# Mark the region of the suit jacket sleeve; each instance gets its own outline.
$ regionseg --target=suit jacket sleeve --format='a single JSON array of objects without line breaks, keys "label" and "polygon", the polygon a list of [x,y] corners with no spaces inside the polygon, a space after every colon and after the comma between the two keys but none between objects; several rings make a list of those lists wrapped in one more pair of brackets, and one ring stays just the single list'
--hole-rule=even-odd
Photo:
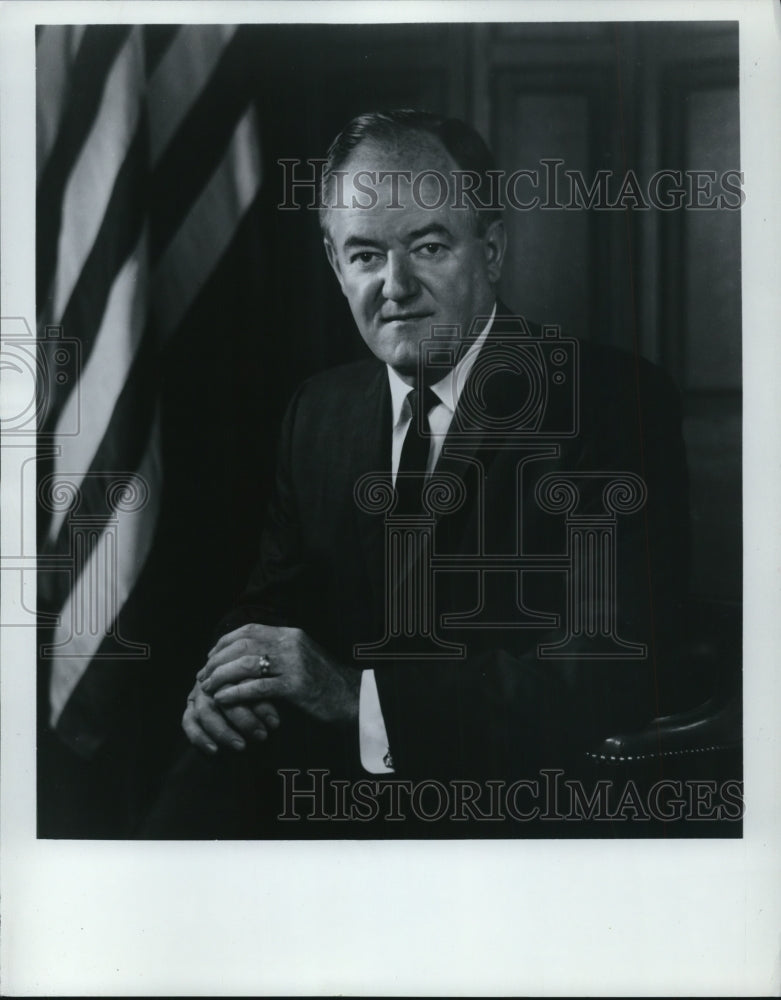
[{"label": "suit jacket sleeve", "polygon": [[260,623],[273,626],[292,626],[300,624],[301,606],[305,603],[310,578],[290,469],[292,441],[299,400],[304,389],[303,384],[292,398],[286,410],[281,427],[274,485],[265,516],[261,538],[260,555],[249,580],[236,605],[219,623],[216,630],[217,635],[222,635],[248,623]]}]

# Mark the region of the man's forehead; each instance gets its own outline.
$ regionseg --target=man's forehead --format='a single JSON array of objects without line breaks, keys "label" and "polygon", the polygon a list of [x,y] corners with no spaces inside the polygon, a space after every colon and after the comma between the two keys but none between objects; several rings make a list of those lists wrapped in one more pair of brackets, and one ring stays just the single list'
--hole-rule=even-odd
[{"label": "man's forehead", "polygon": [[439,239],[451,239],[458,235],[459,224],[445,214],[438,212],[427,212],[419,213],[402,209],[397,212],[383,211],[380,216],[372,212],[349,211],[343,213],[337,210],[332,212],[331,217],[339,218],[334,234],[340,246],[350,246],[362,243],[383,242],[397,240],[403,243],[410,243],[424,238]]},{"label": "man's forehead", "polygon": [[440,207],[428,209],[412,203],[402,203],[401,207],[391,209],[385,204],[379,203],[371,208],[345,207],[332,207],[328,213],[328,227],[335,245],[346,248],[360,244],[400,242],[406,244],[425,238],[455,239],[472,226],[468,208],[455,208],[448,204]]}]

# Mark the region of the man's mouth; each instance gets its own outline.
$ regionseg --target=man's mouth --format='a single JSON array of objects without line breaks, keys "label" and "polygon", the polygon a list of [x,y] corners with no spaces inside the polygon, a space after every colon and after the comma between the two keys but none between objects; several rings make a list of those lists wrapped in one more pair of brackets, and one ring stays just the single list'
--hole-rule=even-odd
[{"label": "man's mouth", "polygon": [[427,318],[431,316],[431,313],[415,313],[410,312],[406,313],[396,314],[386,317],[381,317],[382,321],[386,323],[410,321],[414,321]]}]

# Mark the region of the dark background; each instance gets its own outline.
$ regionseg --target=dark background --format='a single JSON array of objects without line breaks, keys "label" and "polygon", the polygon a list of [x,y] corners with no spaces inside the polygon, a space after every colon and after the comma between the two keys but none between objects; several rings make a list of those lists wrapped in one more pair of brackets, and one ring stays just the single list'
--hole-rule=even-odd
[{"label": "dark background", "polygon": [[[61,835],[123,836],[150,797],[176,748],[184,700],[209,646],[215,624],[236,598],[255,559],[281,413],[296,384],[309,373],[367,354],[326,260],[315,211],[280,211],[283,158],[322,158],[335,133],[355,114],[376,108],[417,107],[465,118],[484,135],[503,169],[538,168],[542,157],[559,158],[590,180],[598,170],[635,171],[642,182],[659,169],[740,170],[737,24],[715,22],[603,24],[265,25],[240,27],[221,70],[226,109],[249,91],[258,107],[264,176],[258,198],[161,361],[165,482],[157,539],[136,595],[145,631],[152,653],[111,743],[90,764],[80,763],[82,795],[69,778],[43,780],[64,793],[49,806]],[[510,307],[537,322],[560,324],[564,333],[635,350],[668,369],[682,393],[690,468],[693,529],[692,594],[733,608],[741,596],[741,439],[740,212],[730,211],[545,211],[507,212],[510,247],[500,294]],[[184,182],[210,147],[206,137],[181,169]],[[213,107],[214,130],[222,129],[225,107]]]}]

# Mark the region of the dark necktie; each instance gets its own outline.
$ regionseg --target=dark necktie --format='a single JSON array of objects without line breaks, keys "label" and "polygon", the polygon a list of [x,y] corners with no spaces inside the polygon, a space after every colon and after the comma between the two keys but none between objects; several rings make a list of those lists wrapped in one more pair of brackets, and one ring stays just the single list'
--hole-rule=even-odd
[{"label": "dark necktie", "polygon": [[422,390],[412,389],[407,397],[412,411],[412,417],[404,440],[396,478],[396,491],[398,498],[395,513],[407,515],[420,513],[422,504],[421,498],[431,442],[430,428],[428,416],[431,409],[441,402],[431,388],[426,387]]}]

